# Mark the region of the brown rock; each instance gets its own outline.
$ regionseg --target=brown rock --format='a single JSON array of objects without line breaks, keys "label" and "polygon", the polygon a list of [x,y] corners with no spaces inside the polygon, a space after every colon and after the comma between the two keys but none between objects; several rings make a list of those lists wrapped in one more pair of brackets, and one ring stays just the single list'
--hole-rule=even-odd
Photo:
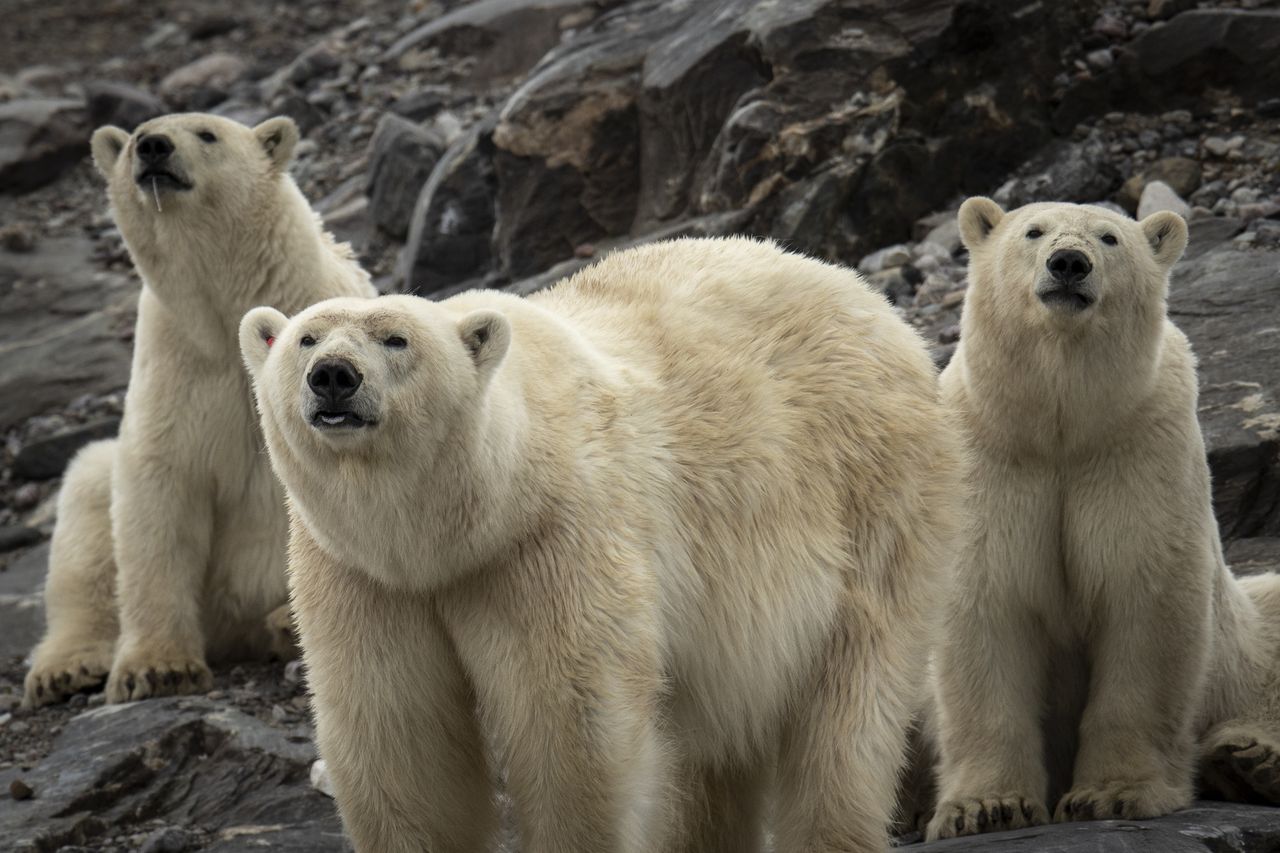
[{"label": "brown rock", "polygon": [[13,779],[10,784],[9,789],[11,797],[17,801],[27,800],[32,798],[34,794],[34,790],[21,779]]}]

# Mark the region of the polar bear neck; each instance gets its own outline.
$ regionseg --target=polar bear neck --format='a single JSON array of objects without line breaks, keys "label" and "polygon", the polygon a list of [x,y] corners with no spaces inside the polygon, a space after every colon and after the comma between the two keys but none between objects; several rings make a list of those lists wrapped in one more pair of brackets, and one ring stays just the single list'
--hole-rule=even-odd
[{"label": "polar bear neck", "polygon": [[291,314],[318,300],[341,295],[366,295],[367,277],[358,267],[346,246],[336,244],[289,176],[283,174],[277,181],[261,188],[242,216],[208,205],[199,211],[174,211],[174,215],[157,216],[123,234],[146,286],[160,303],[181,319],[195,345],[212,356],[237,351],[238,320],[248,309],[265,303]]},{"label": "polar bear neck", "polygon": [[1006,306],[998,306],[982,286],[973,287],[962,320],[962,335],[948,379],[959,376],[969,400],[968,410],[983,441],[1039,456],[1062,457],[1088,451],[1122,437],[1126,425],[1156,392],[1166,335],[1165,305],[1127,306],[1126,312],[1096,318],[1085,325],[1068,329],[1017,321]]},{"label": "polar bear neck", "polygon": [[500,368],[475,418],[458,427],[442,449],[428,458],[407,447],[386,446],[372,453],[337,454],[321,459],[291,440],[275,421],[275,412],[263,415],[274,464],[291,497],[291,504],[317,545],[339,561],[394,589],[436,590],[480,569],[529,530],[537,519],[539,500],[527,477],[530,438],[520,401]]}]

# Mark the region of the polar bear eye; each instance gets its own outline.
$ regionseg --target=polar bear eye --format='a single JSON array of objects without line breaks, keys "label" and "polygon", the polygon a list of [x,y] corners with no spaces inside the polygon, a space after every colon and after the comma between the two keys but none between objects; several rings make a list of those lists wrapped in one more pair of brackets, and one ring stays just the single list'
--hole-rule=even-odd
[{"label": "polar bear eye", "polygon": [[404,349],[407,345],[407,340],[403,337],[398,335],[394,335],[386,338],[383,342],[386,347],[393,349]]},{"label": "polar bear eye", "polygon": [[1101,239],[1103,243],[1112,246],[1117,245],[1118,241],[1116,237],[1112,234],[1108,233],[1103,235]]},{"label": "polar bear eye", "polygon": [[200,131],[197,135],[204,143],[213,143],[217,141],[217,137],[214,133],[207,131]]},{"label": "polar bear eye", "polygon": [[303,347],[309,347],[314,346],[316,342],[313,336],[308,335],[304,335],[300,340],[300,345]]},{"label": "polar bear eye", "polygon": [[1036,228],[1032,228],[1026,233],[1026,237],[1033,240],[1037,239],[1043,235],[1043,233],[1040,229]]}]

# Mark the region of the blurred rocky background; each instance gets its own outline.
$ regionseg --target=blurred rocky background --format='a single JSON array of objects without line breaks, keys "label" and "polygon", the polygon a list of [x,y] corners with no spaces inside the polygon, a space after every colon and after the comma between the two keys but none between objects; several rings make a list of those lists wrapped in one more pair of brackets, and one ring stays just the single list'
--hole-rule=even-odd
[{"label": "blurred rocky background", "polygon": [[[0,42],[0,730],[0,848],[37,851],[345,850],[338,821],[313,764],[304,677],[298,666],[241,666],[218,672],[211,694],[105,708],[99,694],[30,715],[18,707],[25,656],[41,629],[41,589],[60,473],[78,446],[117,429],[128,370],[137,278],[108,213],[103,187],[87,157],[91,129],[108,122],[127,128],[165,111],[210,110],[251,124],[274,114],[290,114],[304,131],[293,173],[330,228],[353,245],[383,290],[440,296],[478,285],[530,292],[618,248],[675,235],[753,234],[860,269],[928,340],[942,365],[954,349],[965,282],[954,212],[966,194],[989,194],[1009,207],[1036,200],[1094,201],[1134,214],[1174,208],[1191,221],[1191,249],[1175,271],[1169,310],[1194,343],[1201,362],[1201,405],[1220,523],[1237,572],[1280,568],[1280,3],[1275,0],[1121,2],[1028,0],[509,0],[389,2],[7,0]],[[1208,803],[1160,822],[1083,824],[937,844],[935,850],[1256,851],[1280,849],[1280,812]]]}]

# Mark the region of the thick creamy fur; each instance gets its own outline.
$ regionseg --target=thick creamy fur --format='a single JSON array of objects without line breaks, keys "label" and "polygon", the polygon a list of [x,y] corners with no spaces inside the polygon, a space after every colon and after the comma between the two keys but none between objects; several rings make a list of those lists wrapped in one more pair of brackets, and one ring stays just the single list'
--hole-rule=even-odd
[{"label": "thick creamy fur", "polygon": [[[621,253],[533,298],[477,290],[437,303],[406,297],[322,302],[291,320],[267,307],[247,314],[240,330],[273,465],[287,487],[291,508],[290,585],[315,702],[317,733],[346,825],[359,851],[483,850],[495,827],[493,777],[503,772],[526,851],[670,851],[742,853],[761,849],[768,802],[778,851],[884,851],[908,717],[923,685],[925,657],[961,507],[961,452],[937,401],[933,368],[919,340],[855,274],[745,239],[676,241]],[[345,357],[364,377],[352,405],[377,426],[326,432],[311,426],[315,404],[305,379],[317,359]],[[501,767],[485,767],[490,746]]]},{"label": "thick creamy fur", "polygon": [[[154,118],[129,135],[115,127],[103,127],[92,137],[95,162],[108,181],[112,212],[144,282],[139,302],[133,362],[120,437],[81,452],[66,473],[46,592],[49,632],[36,650],[26,685],[27,703],[55,701],[110,674],[106,693],[112,702],[207,688],[206,659],[264,654],[279,643],[263,619],[286,601],[285,560],[287,522],[282,493],[267,462],[238,352],[237,325],[246,309],[266,301],[296,310],[333,296],[373,296],[372,287],[345,245],[337,245],[326,233],[286,171],[298,133],[290,119],[272,119],[253,129],[214,115],[184,114]],[[176,148],[167,165],[192,188],[183,192],[136,179],[141,167],[136,150],[139,138],[164,133]]]},{"label": "thick creamy fur", "polygon": [[[942,378],[943,399],[972,449],[973,526],[962,554],[938,659],[941,745],[940,804],[927,833],[933,838],[1023,826],[1055,819],[1148,818],[1190,803],[1199,741],[1209,750],[1233,744],[1280,743],[1275,694],[1280,591],[1273,576],[1236,581],[1224,563],[1211,505],[1208,469],[1197,417],[1195,361],[1185,337],[1166,318],[1167,274],[1186,246],[1187,226],[1173,213],[1157,213],[1139,223],[1094,206],[1035,204],[1007,213],[981,197],[962,206],[959,226],[972,257],[960,345]],[[1047,306],[1036,295],[1052,284],[1045,262],[1058,249],[1079,249],[1093,265],[1085,286],[1097,301],[1082,311]]]}]

